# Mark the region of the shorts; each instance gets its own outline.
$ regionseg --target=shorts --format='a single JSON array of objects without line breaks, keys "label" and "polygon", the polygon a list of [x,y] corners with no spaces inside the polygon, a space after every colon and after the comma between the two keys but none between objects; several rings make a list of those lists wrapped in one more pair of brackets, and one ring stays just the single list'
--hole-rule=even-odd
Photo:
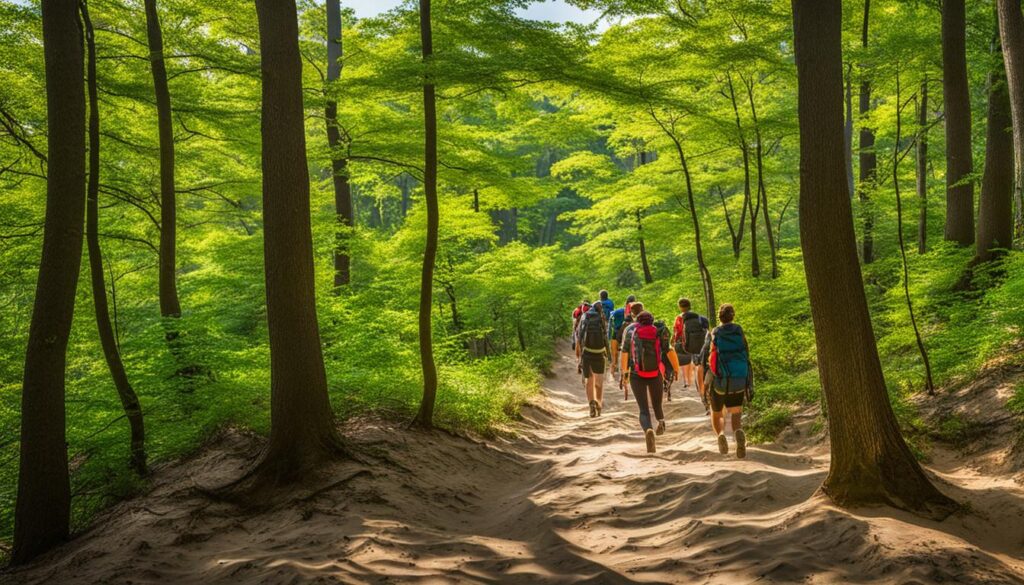
[{"label": "shorts", "polygon": [[683,352],[681,353],[677,351],[677,355],[679,362],[680,366],[692,365],[697,366],[701,365],[701,354],[691,354]]},{"label": "shorts", "polygon": [[582,355],[582,365],[584,377],[589,377],[591,373],[599,375],[604,375],[605,372],[606,362],[605,356],[602,352],[601,354],[584,351]]},{"label": "shorts", "polygon": [[724,408],[734,408],[744,406],[747,394],[746,389],[742,386],[733,389],[728,393],[724,393],[716,388],[714,381],[715,377],[709,370],[705,378],[705,388],[710,400],[712,411],[720,411]]}]

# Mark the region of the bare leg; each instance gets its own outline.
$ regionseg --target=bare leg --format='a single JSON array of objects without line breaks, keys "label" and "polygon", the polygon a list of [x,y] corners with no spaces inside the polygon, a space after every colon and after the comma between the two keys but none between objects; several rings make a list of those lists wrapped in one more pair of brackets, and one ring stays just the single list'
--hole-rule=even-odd
[{"label": "bare leg", "polygon": [[603,389],[604,375],[593,374],[594,384],[594,391],[593,389],[594,398],[592,399],[596,400],[599,406],[603,406]]},{"label": "bare leg", "polygon": [[728,409],[731,416],[732,427],[734,431],[742,429],[742,407],[733,407]]},{"label": "bare leg", "polygon": [[724,409],[721,411],[712,411],[712,427],[714,432],[716,436],[720,434],[724,431]]},{"label": "bare leg", "polygon": [[594,393],[595,395],[594,388],[596,376],[593,372],[585,380],[585,386],[588,403],[595,400]]},{"label": "bare leg", "polygon": [[693,379],[693,365],[688,363],[682,367],[682,372],[683,382],[684,386],[690,386]]}]

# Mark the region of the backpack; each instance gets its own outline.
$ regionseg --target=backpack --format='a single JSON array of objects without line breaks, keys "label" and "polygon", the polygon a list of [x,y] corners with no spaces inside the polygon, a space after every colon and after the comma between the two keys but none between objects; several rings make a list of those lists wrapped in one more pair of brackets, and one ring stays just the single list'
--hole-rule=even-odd
[{"label": "backpack", "polygon": [[654,327],[656,328],[662,349],[661,355],[662,361],[666,368],[672,368],[667,349],[671,347],[671,333],[664,320],[656,320],[654,323]]},{"label": "backpack", "polygon": [[612,312],[611,317],[611,324],[610,331],[613,338],[617,337],[617,335],[621,328],[625,319],[625,314],[624,310],[620,308]]},{"label": "backpack", "polygon": [[584,350],[593,353],[604,353],[607,346],[607,338],[605,324],[601,313],[595,309],[591,309],[584,314],[582,322],[580,326],[580,339]]},{"label": "backpack", "polygon": [[683,315],[684,348],[686,353],[691,354],[699,354],[703,348],[706,335],[706,331],[701,318],[696,312],[688,312]]},{"label": "backpack", "polygon": [[656,327],[652,325],[637,325],[632,329],[631,354],[633,366],[633,372],[642,378],[654,378],[662,374],[661,350],[661,338]]},{"label": "backpack", "polygon": [[712,343],[715,350],[715,359],[711,365],[714,376],[714,386],[728,394],[747,389],[750,372],[748,351],[741,327],[727,327],[723,326],[716,329],[712,337]]}]

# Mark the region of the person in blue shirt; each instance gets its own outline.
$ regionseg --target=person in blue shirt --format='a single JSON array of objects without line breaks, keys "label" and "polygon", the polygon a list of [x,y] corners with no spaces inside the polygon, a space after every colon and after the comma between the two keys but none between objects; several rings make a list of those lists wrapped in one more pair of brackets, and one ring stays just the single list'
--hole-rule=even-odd
[{"label": "person in blue shirt", "polygon": [[[609,320],[609,336],[612,346],[612,355],[617,355],[618,347],[621,335],[619,335],[627,319],[628,313],[631,305],[637,301],[635,295],[629,295],[624,306],[611,312]],[[617,360],[613,360],[612,365],[612,371],[613,377],[616,371]]]},{"label": "person in blue shirt", "polygon": [[609,299],[609,294],[607,290],[601,290],[599,293],[600,302],[603,306],[603,313],[606,319],[610,315],[612,314],[615,309],[615,306],[613,301]]}]

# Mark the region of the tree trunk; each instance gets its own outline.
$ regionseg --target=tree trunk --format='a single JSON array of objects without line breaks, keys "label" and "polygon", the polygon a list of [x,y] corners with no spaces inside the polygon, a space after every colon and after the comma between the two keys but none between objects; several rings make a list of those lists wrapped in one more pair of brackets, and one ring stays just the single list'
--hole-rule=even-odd
[{"label": "tree trunk", "polygon": [[43,245],[25,361],[21,408],[20,459],[14,522],[13,564],[23,564],[68,538],[70,517],[70,491],[65,433],[65,384],[66,350],[72,322],[81,258],[85,195],[85,109],[82,38],[78,18],[78,3],[74,0],[43,0],[41,6],[46,82],[49,160],[58,162],[49,166],[48,171]]},{"label": "tree trunk", "polygon": [[419,0],[420,30],[424,71],[423,88],[425,143],[424,166],[424,196],[427,207],[427,224],[426,241],[422,269],[419,314],[419,337],[421,364],[423,376],[423,400],[415,421],[424,428],[432,428],[438,381],[433,352],[431,322],[432,286],[438,242],[439,214],[437,187],[437,123],[435,89],[432,72],[431,0]]},{"label": "tree trunk", "polygon": [[145,432],[143,416],[138,397],[128,379],[111,322],[107,298],[104,272],[98,232],[98,203],[100,156],[100,135],[96,70],[96,53],[93,29],[86,2],[82,1],[81,11],[87,45],[87,76],[89,109],[88,126],[88,143],[89,147],[86,222],[86,236],[92,289],[98,333],[106,362],[130,427],[130,464],[140,476],[146,474]]},{"label": "tree trunk", "polygon": [[917,346],[925,368],[925,386],[929,395],[934,395],[935,391],[930,360],[916,318],[910,292],[909,280],[910,275],[907,257],[903,223],[903,210],[900,187],[899,167],[902,159],[900,155],[900,144],[902,136],[902,129],[901,88],[899,72],[899,63],[896,62],[896,133],[894,143],[892,163],[892,175],[897,211],[897,233],[903,273],[903,288],[908,314],[915,337]]},{"label": "tree trunk", "polygon": [[973,171],[971,125],[971,112],[967,73],[965,0],[943,0],[942,11],[942,24],[943,78],[945,109],[947,170],[946,174],[947,194],[947,205],[944,238],[966,247],[974,242],[974,206],[973,183],[970,178]]},{"label": "tree trunk", "polygon": [[998,17],[1003,54],[1009,88],[1010,101],[1013,120],[1013,129],[1016,177],[1014,195],[1016,202],[1016,209],[1014,215],[1015,232],[1018,237],[1024,236],[1024,18],[1019,0],[997,0]]},{"label": "tree trunk", "polygon": [[348,251],[349,228],[354,224],[352,194],[348,176],[347,141],[342,142],[337,117],[337,102],[334,98],[332,83],[340,78],[342,66],[342,24],[339,0],[326,0],[328,61],[327,66],[327,96],[325,111],[328,141],[332,155],[332,171],[337,221],[339,225],[334,253],[334,284],[336,292],[342,287],[350,283],[351,260]]},{"label": "tree trunk", "polygon": [[[733,253],[735,259],[739,259],[742,237],[743,233],[742,230],[737,230],[732,222],[731,215],[727,205],[723,191],[720,186],[715,186],[718,193],[722,206],[730,236]],[[742,217],[745,219],[746,211],[746,207],[744,204]]]},{"label": "tree trunk", "polygon": [[[159,297],[161,316],[165,318],[179,318],[181,313],[176,284],[176,222],[175,153],[171,104],[163,51],[162,32],[155,0],[144,0],[148,46],[157,108],[160,158],[160,194],[161,216],[159,255]],[[169,330],[167,334],[169,341],[177,337],[177,331]]]},{"label": "tree trunk", "polygon": [[760,130],[753,90],[754,80],[752,75],[746,86],[754,127],[756,144],[755,151],[755,159],[758,175],[758,189],[759,205],[763,214],[769,248],[772,269],[770,278],[775,279],[779,276],[777,253],[777,249],[770,216],[764,174],[763,151],[763,140]]},{"label": "tree trunk", "polygon": [[646,249],[645,241],[643,236],[642,213],[639,209],[636,212],[636,216],[641,262],[644,275],[645,284],[652,284],[654,281],[649,264]]},{"label": "tree trunk", "polygon": [[[756,233],[756,214],[754,208],[750,175],[749,147],[743,131],[733,82],[730,73],[727,77],[729,92],[734,112],[735,122],[737,128],[739,145],[741,149],[744,171],[744,215],[749,211],[751,223],[750,227],[751,233],[751,271],[754,278],[760,275],[760,267]],[[744,230],[743,217],[741,217],[740,232]]]},{"label": "tree trunk", "polygon": [[479,190],[474,188],[473,193],[473,209],[475,213],[479,213],[480,209],[479,194]]},{"label": "tree trunk", "polygon": [[1000,64],[989,76],[989,95],[985,163],[980,196],[977,226],[976,257],[979,261],[987,261],[998,255],[1000,250],[1009,250],[1013,245],[1014,144],[1012,130],[1013,126],[1009,94],[1006,77],[1006,69]]},{"label": "tree trunk", "polygon": [[927,183],[928,145],[927,133],[928,111],[928,77],[926,73],[920,88],[920,102],[918,114],[918,136],[916,148],[916,191],[919,203],[919,213],[917,239],[918,245],[918,254],[924,254],[927,250],[927,227],[928,223],[927,210],[928,187]]},{"label": "tree trunk", "polygon": [[253,490],[267,489],[302,479],[341,449],[329,400],[316,311],[310,208],[309,178],[306,154],[302,87],[296,6],[294,0],[256,0],[261,51],[262,97],[262,145],[264,248],[268,328],[271,356],[271,429],[269,441],[256,464],[242,479]]},{"label": "tree trunk", "polygon": [[[870,199],[873,190],[876,184],[877,162],[877,156],[874,149],[875,138],[872,129],[866,125],[862,125],[859,140],[859,161],[860,165],[859,174],[860,185],[859,192],[863,216],[863,230],[862,253],[863,262],[867,264],[873,262],[874,257],[873,244],[873,226],[874,222]],[[859,100],[859,113],[862,119],[871,111],[871,85],[866,76],[861,82]],[[866,49],[868,45],[868,33],[870,9],[870,0],[865,0],[862,29],[862,47]]]},{"label": "tree trunk", "polygon": [[798,82],[798,114],[800,133],[800,193],[799,216],[802,246],[816,338],[819,373],[829,414],[831,463],[822,489],[840,506],[884,504],[945,517],[955,506],[931,484],[902,438],[890,404],[877,351],[857,256],[857,247],[844,161],[842,99],[842,0],[793,0],[794,35]]}]

